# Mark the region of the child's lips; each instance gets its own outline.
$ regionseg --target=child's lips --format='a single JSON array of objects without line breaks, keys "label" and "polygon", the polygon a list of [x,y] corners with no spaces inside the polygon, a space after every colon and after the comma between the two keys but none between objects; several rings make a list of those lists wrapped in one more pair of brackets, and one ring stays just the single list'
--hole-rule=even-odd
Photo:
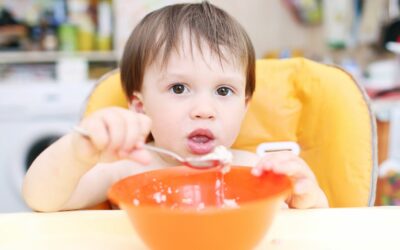
[{"label": "child's lips", "polygon": [[198,136],[203,136],[208,138],[212,140],[214,139],[214,135],[213,134],[209,129],[197,129],[193,131],[188,135],[188,138],[190,138]]},{"label": "child's lips", "polygon": [[213,134],[210,130],[206,129],[197,129],[190,133],[188,137],[188,141],[187,145],[189,150],[192,154],[200,155],[209,153],[214,150],[215,144],[215,139]]}]

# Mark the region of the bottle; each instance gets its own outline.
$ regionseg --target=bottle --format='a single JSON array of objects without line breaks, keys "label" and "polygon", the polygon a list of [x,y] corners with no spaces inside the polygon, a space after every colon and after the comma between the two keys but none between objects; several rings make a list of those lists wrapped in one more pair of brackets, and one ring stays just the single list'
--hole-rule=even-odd
[{"label": "bottle", "polygon": [[42,39],[42,48],[47,51],[55,51],[58,47],[58,40],[56,35],[54,29],[50,28],[47,28],[45,32]]},{"label": "bottle", "polygon": [[61,51],[65,51],[72,52],[76,51],[78,47],[78,40],[77,35],[78,37],[77,27],[69,22],[61,23],[58,27],[58,32],[59,48]]},{"label": "bottle", "polygon": [[89,2],[86,0],[69,0],[68,3],[69,15],[69,19],[73,25],[77,26],[78,42],[78,50],[83,51],[89,51],[93,50],[94,44],[95,29],[95,25],[89,13]]},{"label": "bottle", "polygon": [[341,49],[345,48],[349,45],[352,33],[351,32],[354,10],[353,1],[343,0],[338,0],[334,1],[330,0],[323,0],[323,7],[324,13],[323,13],[325,37],[327,43],[330,48],[335,49]]},{"label": "bottle", "polygon": [[43,12],[41,23],[42,28],[43,32],[41,42],[41,46],[42,50],[51,51],[55,51],[58,47],[58,39],[56,35],[56,32],[57,24],[55,19],[53,10],[47,10]]},{"label": "bottle", "polygon": [[30,39],[29,46],[29,50],[40,50],[42,35],[43,33],[42,28],[40,24],[40,13],[39,9],[34,6],[32,6],[32,8],[27,12],[26,17],[26,23],[29,28],[29,41]]},{"label": "bottle", "polygon": [[112,30],[112,11],[110,3],[108,0],[101,0],[97,7],[97,21],[98,25],[97,32],[97,49],[101,51],[107,51],[111,50]]}]

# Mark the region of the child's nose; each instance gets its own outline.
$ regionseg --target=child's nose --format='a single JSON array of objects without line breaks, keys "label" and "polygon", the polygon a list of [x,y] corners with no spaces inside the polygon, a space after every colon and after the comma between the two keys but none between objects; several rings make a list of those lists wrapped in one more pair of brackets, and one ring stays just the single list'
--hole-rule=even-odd
[{"label": "child's nose", "polygon": [[214,119],[215,116],[212,114],[208,114],[207,112],[203,112],[198,114],[195,116],[195,118],[200,119]]},{"label": "child's nose", "polygon": [[197,100],[193,103],[193,107],[191,111],[191,118],[194,119],[211,119],[211,120],[215,118],[216,114],[215,106],[210,98],[197,98]]}]

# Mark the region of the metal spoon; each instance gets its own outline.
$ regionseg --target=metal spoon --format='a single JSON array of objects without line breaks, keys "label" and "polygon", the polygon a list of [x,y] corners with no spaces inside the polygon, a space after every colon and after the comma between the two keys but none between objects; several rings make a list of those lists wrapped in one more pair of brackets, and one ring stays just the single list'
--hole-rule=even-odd
[{"label": "metal spoon", "polygon": [[[146,144],[144,144],[143,147],[144,149],[149,150],[167,155],[174,158],[180,162],[184,165],[191,168],[198,169],[208,169],[219,166],[224,167],[228,165],[232,162],[232,154],[226,147],[222,146],[217,146],[214,151],[210,153],[200,157],[192,157],[184,158],[177,154],[171,151],[158,147]],[[88,132],[82,128],[74,125],[73,130],[78,133],[82,136],[88,139],[92,139],[91,138]]]}]

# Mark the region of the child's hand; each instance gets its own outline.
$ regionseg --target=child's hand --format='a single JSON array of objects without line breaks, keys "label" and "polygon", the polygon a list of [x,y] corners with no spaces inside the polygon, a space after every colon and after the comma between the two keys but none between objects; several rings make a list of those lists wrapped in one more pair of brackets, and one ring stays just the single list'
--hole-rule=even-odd
[{"label": "child's hand", "polygon": [[116,107],[112,107],[101,110],[94,113],[82,121],[78,126],[87,132],[90,138],[86,138],[78,133],[73,134],[72,142],[76,149],[76,153],[81,160],[93,164],[100,162],[110,162],[126,158],[131,159],[140,163],[145,164],[149,163],[150,159],[149,153],[146,150],[140,149],[150,131],[151,121],[147,116],[130,110]]},{"label": "child's hand", "polygon": [[286,201],[290,208],[307,208],[328,207],[328,204],[326,196],[320,188],[314,175],[306,162],[296,155],[288,151],[269,153],[264,156],[253,169],[252,172],[255,175],[260,175],[265,170],[271,170],[276,173],[288,175],[292,179],[294,186],[293,191]]}]

